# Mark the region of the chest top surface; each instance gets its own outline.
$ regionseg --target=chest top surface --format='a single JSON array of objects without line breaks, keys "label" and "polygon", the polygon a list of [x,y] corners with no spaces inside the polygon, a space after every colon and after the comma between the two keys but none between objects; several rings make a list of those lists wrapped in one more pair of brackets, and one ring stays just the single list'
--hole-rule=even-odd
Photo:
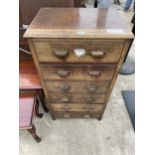
[{"label": "chest top surface", "polygon": [[24,35],[24,37],[29,38],[119,38],[133,38],[133,35],[131,31],[127,26],[126,23],[121,17],[118,11],[114,9],[108,9],[82,8],[41,8],[33,20],[28,29]]}]

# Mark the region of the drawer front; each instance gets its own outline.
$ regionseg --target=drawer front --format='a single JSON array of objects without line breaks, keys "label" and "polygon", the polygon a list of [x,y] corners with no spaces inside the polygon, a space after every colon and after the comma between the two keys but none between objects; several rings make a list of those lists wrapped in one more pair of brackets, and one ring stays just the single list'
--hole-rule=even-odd
[{"label": "drawer front", "polygon": [[114,63],[118,62],[123,48],[124,43],[125,42],[120,40],[114,41],[103,40],[105,41],[98,40],[80,41],[81,40],[71,41],[62,40],[58,40],[56,41],[46,42],[44,41],[40,42],[38,41],[34,42],[39,61],[42,62],[52,62],[57,63],[55,62],[64,63],[68,63],[66,62],[73,63],[79,62],[84,63],[99,63],[103,62],[110,63]]},{"label": "drawer front", "polygon": [[54,117],[59,118],[96,118],[100,117],[100,114],[99,113],[89,112],[66,112],[58,111],[54,111],[53,113]]},{"label": "drawer front", "polygon": [[85,80],[89,81],[94,80],[111,80],[113,76],[116,66],[117,65],[112,64],[94,65],[89,64],[85,65],[75,64],[70,65],[64,64],[63,65],[59,64],[55,65],[49,64],[42,64],[40,65],[43,75],[44,79],[47,80]]},{"label": "drawer front", "polygon": [[50,102],[55,103],[78,103],[76,102],[81,103],[91,104],[96,103],[104,103],[106,95],[102,94],[104,95],[98,95],[94,94],[88,95],[90,94],[85,94],[69,93],[70,94],[66,93],[58,94],[54,93],[52,95],[52,93],[50,94],[49,92]]},{"label": "drawer front", "polygon": [[55,111],[61,111],[65,112],[66,111],[75,112],[79,112],[77,111],[82,112],[101,112],[102,109],[104,105],[98,104],[61,104],[55,103],[50,105],[54,112]]},{"label": "drawer front", "polygon": [[89,94],[98,93],[105,93],[107,92],[110,85],[110,83],[111,81],[95,82],[86,82],[82,81],[78,82],[79,81],[75,82],[77,81],[72,82],[64,81],[46,81],[46,86],[49,93],[53,93],[60,92],[58,93],[62,92],[65,93],[69,92],[74,93],[91,93]]}]

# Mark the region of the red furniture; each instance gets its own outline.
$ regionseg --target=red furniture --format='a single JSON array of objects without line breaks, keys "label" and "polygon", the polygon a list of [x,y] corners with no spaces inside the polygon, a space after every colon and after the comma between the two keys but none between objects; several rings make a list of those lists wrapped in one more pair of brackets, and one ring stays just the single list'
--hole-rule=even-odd
[{"label": "red furniture", "polygon": [[45,103],[44,99],[44,95],[42,87],[39,76],[38,75],[37,71],[35,67],[35,65],[33,61],[20,61],[19,64],[19,89],[22,90],[30,92],[30,91],[36,93],[36,97],[42,104],[43,108],[45,112],[48,112],[48,110]]},{"label": "red furniture", "polygon": [[43,114],[39,113],[39,104],[36,99],[35,94],[31,93],[27,93],[25,94],[20,94],[19,99],[19,129],[26,129],[34,138],[37,142],[40,142],[41,140],[36,133],[36,129],[33,123],[34,115],[37,114],[35,115],[41,118],[43,117]]},{"label": "red furniture", "polygon": [[33,62],[31,61],[20,61],[19,64],[19,83],[20,81],[19,89],[42,89],[41,83],[39,77],[37,73],[37,71]]}]

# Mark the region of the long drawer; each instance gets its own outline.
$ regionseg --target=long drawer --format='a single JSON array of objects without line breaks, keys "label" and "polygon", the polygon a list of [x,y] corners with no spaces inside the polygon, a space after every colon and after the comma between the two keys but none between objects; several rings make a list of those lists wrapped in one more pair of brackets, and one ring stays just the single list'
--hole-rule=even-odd
[{"label": "long drawer", "polygon": [[51,114],[53,114],[55,118],[99,118],[100,117],[100,113],[96,112],[81,112],[77,111],[76,113],[76,111],[72,112],[65,112],[59,111],[55,111]]},{"label": "long drawer", "polygon": [[91,104],[98,103],[104,103],[106,95],[104,94],[100,95],[96,94],[86,94],[70,93],[49,93],[50,102],[55,103],[78,103],[76,102],[81,103]]},{"label": "long drawer", "polygon": [[63,111],[63,112],[67,111],[74,112],[79,112],[77,111],[82,112],[100,112],[104,106],[105,105],[97,104],[78,104],[80,103],[74,104],[63,104],[65,103],[61,104],[56,103],[54,104],[50,104],[50,105],[54,112],[55,111]]},{"label": "long drawer", "polygon": [[105,93],[107,92],[110,85],[110,82],[112,81],[104,81],[100,82],[96,81],[91,82],[83,81],[45,81],[47,89],[49,93],[60,93],[64,92],[75,93],[88,93],[92,94],[97,93]]},{"label": "long drawer", "polygon": [[63,63],[102,63],[116,63],[118,62],[124,45],[124,41],[122,40],[78,40],[76,39],[67,41],[66,39],[64,40],[55,40],[43,41],[45,40],[39,41],[34,41],[34,43],[39,62],[47,62],[58,63],[56,62]]},{"label": "long drawer", "polygon": [[40,64],[40,67],[42,71],[44,79],[47,80],[85,80],[89,81],[94,80],[111,80],[113,76],[116,66],[115,64],[101,64],[97,65],[87,64],[70,64],[72,65],[65,64],[61,65],[63,64]]}]

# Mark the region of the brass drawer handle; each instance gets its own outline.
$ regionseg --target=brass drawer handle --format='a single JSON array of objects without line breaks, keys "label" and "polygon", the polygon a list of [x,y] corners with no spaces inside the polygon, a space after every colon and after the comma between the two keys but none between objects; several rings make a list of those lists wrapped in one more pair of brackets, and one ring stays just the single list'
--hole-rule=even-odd
[{"label": "brass drawer handle", "polygon": [[106,53],[103,51],[91,51],[91,56],[95,58],[100,58],[104,57]]},{"label": "brass drawer handle", "polygon": [[61,86],[60,87],[61,91],[66,92],[70,90],[70,86],[65,84]]},{"label": "brass drawer handle", "polygon": [[88,71],[88,74],[93,77],[98,76],[102,73],[99,71]]},{"label": "brass drawer handle", "polygon": [[60,51],[54,51],[54,55],[58,57],[59,58],[64,58],[68,56],[66,55],[70,54],[66,51],[62,51],[64,50]]},{"label": "brass drawer handle", "polygon": [[97,90],[97,86],[95,85],[90,85],[86,87],[86,90],[89,92],[95,92]]},{"label": "brass drawer handle", "polygon": [[66,103],[71,101],[72,100],[68,97],[64,97],[59,99],[61,100],[59,101]]},{"label": "brass drawer handle", "polygon": [[87,103],[91,103],[95,101],[95,98],[93,97],[86,97],[85,100]]},{"label": "brass drawer handle", "polygon": [[85,110],[92,111],[96,108],[89,106],[84,106],[83,109]]},{"label": "brass drawer handle", "polygon": [[90,118],[92,116],[88,115],[85,115],[82,117],[86,118]]},{"label": "brass drawer handle", "polygon": [[62,77],[66,77],[69,76],[70,72],[71,71],[59,70],[58,69],[57,74]]},{"label": "brass drawer handle", "polygon": [[66,111],[72,110],[71,109],[71,107],[61,107],[61,110]]},{"label": "brass drawer handle", "polygon": [[70,118],[72,116],[68,114],[64,114],[65,119],[66,118]]}]

